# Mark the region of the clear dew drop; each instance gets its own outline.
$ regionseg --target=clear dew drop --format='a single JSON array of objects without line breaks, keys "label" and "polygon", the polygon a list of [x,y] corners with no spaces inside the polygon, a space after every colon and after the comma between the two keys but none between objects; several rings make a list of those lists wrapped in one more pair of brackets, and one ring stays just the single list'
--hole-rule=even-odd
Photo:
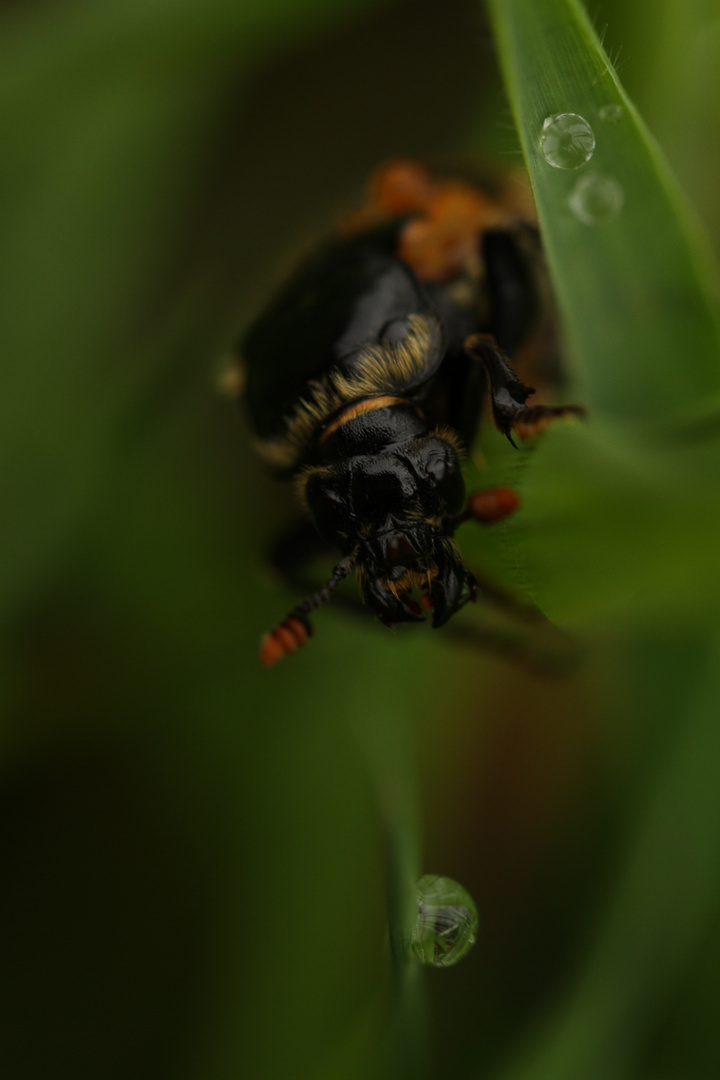
[{"label": "clear dew drop", "polygon": [[468,953],[476,941],[478,922],[477,910],[469,893],[456,882],[446,877],[430,874],[422,877],[417,884],[418,912],[411,939],[411,947],[414,954],[421,963],[436,967],[451,967]]},{"label": "clear dew drop", "polygon": [[608,123],[615,123],[620,119],[623,113],[623,110],[622,106],[616,103],[608,103],[599,108],[599,115],[601,120]]},{"label": "clear dew drop", "polygon": [[595,136],[590,124],[580,115],[572,113],[562,113],[545,118],[540,139],[541,150],[547,162],[554,168],[567,169],[577,169],[590,160],[595,148]]},{"label": "clear dew drop", "polygon": [[569,198],[570,209],[577,219],[586,224],[591,225],[609,222],[618,215],[624,204],[624,192],[622,187],[613,177],[596,173],[591,173],[581,177],[574,186]]}]

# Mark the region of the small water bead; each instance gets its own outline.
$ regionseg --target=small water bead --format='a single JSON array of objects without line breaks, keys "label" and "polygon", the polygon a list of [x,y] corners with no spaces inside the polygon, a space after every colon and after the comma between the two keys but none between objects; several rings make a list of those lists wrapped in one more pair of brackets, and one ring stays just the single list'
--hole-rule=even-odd
[{"label": "small water bead", "polygon": [[623,113],[623,109],[621,105],[614,103],[609,103],[599,108],[599,116],[602,121],[610,123],[614,123],[619,120]]},{"label": "small water bead", "polygon": [[541,150],[547,162],[554,168],[567,169],[576,169],[582,166],[591,158],[595,148],[595,136],[590,124],[580,115],[572,113],[563,113],[545,118],[540,139]]},{"label": "small water bead", "polygon": [[583,176],[578,180],[569,196],[570,209],[578,220],[589,225],[605,223],[615,218],[623,207],[624,201],[624,191],[620,184],[611,176],[595,173],[591,173]]},{"label": "small water bead", "polygon": [[420,963],[436,967],[449,967],[456,963],[468,953],[476,941],[478,918],[476,907],[468,892],[456,882],[446,877],[430,874],[422,877],[417,884],[418,913],[411,939],[411,948]]}]

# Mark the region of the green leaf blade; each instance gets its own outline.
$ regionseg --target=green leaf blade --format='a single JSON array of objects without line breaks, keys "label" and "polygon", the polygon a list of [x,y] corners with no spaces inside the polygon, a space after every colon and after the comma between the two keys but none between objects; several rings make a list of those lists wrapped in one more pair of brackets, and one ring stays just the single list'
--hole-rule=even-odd
[{"label": "green leaf blade", "polygon": [[[532,183],[548,259],[583,400],[593,411],[617,418],[659,423],[686,413],[720,392],[720,332],[716,300],[718,293],[716,273],[695,224],[655,144],[623,90],[585,13],[571,0],[490,0],[489,8],[494,23],[508,88]],[[597,142],[590,161],[576,169],[553,168],[544,158],[540,141],[545,119],[560,113],[577,113],[591,125]],[[613,219],[590,224],[577,218],[570,201],[579,179],[592,176],[611,179],[622,191],[623,204]],[[616,106],[611,120],[601,118],[605,106]]]}]

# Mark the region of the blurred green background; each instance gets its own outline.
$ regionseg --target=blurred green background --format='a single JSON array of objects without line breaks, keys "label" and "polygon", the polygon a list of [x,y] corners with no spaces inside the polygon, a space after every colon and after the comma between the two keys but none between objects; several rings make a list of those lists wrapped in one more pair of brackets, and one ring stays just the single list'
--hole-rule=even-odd
[{"label": "blurred green background", "polygon": [[[293,0],[127,0],[114,4],[33,1],[0,9],[0,268],[2,729],[0,779],[0,1076],[24,1078],[329,1078],[479,1077],[706,1080],[720,1075],[720,699],[716,605],[717,497],[718,402],[715,387],[658,447],[630,424],[605,440],[606,458],[577,458],[584,498],[576,504],[555,476],[581,437],[554,430],[539,448],[514,457],[492,430],[482,437],[490,478],[516,478],[529,508],[492,537],[460,534],[467,560],[525,587],[584,642],[584,661],[570,677],[548,680],[429,630],[394,634],[329,607],[318,615],[313,644],[269,673],[258,666],[257,641],[292,602],[265,567],[264,550],[297,511],[290,493],[259,473],[243,416],[215,392],[219,363],[292,256],[358,198],[369,172],[390,155],[435,160],[471,155],[504,169],[522,160],[486,16],[474,2]],[[590,12],[622,81],[680,180],[708,246],[720,245],[720,6],[711,0],[605,0]],[[481,915],[476,949],[457,969],[424,971],[391,960],[387,911],[403,913],[414,877],[445,873],[469,888]],[[579,363],[573,393],[593,408],[596,384]],[[554,263],[573,275],[573,250],[555,248]],[[595,532],[593,506],[608,512],[608,534]],[[587,509],[588,534],[571,530]],[[517,17],[499,0],[496,19]]]}]

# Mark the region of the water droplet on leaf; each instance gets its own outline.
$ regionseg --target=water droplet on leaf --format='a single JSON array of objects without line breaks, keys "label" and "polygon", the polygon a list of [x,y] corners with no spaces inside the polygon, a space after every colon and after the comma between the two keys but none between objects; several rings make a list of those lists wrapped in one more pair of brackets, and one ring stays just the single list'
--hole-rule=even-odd
[{"label": "water droplet on leaf", "polygon": [[590,225],[608,222],[617,216],[624,203],[624,191],[620,184],[611,176],[594,173],[583,176],[578,180],[569,196],[569,204],[572,212],[582,223]]},{"label": "water droplet on leaf", "polygon": [[608,103],[599,109],[599,116],[604,122],[613,123],[620,119],[623,113],[623,109],[621,105],[614,103]]},{"label": "water droplet on leaf", "polygon": [[575,169],[585,164],[591,157],[595,148],[594,132],[589,124],[582,116],[572,113],[564,113],[547,117],[544,122],[540,140],[541,150],[547,162],[554,168]]},{"label": "water droplet on leaf", "polygon": [[475,944],[478,926],[478,917],[475,905],[469,893],[452,879],[431,874],[422,877],[417,884],[418,908],[417,917],[411,940],[411,948],[416,957],[424,964],[436,967],[449,967],[464,957]]}]

